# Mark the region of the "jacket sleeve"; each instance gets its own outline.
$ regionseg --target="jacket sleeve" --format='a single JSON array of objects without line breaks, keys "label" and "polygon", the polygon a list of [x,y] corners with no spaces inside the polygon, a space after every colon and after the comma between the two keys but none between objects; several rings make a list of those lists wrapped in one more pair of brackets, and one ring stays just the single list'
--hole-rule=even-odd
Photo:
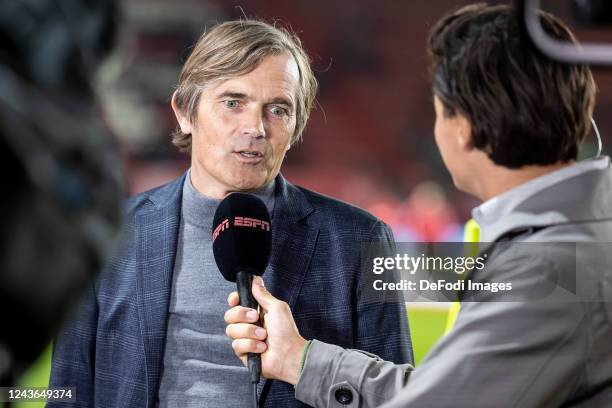
[{"label": "jacket sleeve", "polygon": [[47,408],[66,407],[73,407],[77,408],[94,406],[94,376],[95,350],[98,310],[93,284],[90,284],[81,304],[75,310],[73,317],[55,339],[53,347],[52,366],[49,387],[75,387],[76,403],[50,402],[46,405]]},{"label": "jacket sleeve", "polygon": [[295,393],[296,399],[314,407],[355,408],[360,407],[377,407],[391,399],[405,387],[412,368],[410,364],[397,365],[391,362],[383,360],[372,354],[356,350],[347,350],[337,346],[313,340],[308,353]]},{"label": "jacket sleeve", "polygon": [[[480,278],[479,282],[511,282],[513,295],[505,299],[497,293],[487,292],[476,301],[463,303],[455,328],[437,344],[415,370],[388,362],[357,352],[313,341],[305,361],[301,377],[296,387],[296,398],[315,407],[375,407],[396,408],[410,406],[464,406],[479,407],[502,406],[559,406],[569,399],[579,386],[586,358],[585,351],[588,347],[585,309],[573,294],[556,286],[560,276],[558,265],[541,256],[532,254],[527,256],[506,257],[490,267],[496,271]],[[345,405],[338,400],[344,398]]]}]

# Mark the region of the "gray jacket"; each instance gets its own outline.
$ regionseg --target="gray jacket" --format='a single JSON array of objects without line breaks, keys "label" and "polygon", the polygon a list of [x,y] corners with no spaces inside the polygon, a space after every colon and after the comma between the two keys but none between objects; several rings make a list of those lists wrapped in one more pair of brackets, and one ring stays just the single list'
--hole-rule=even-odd
[{"label": "gray jacket", "polygon": [[300,379],[296,387],[296,398],[314,407],[501,407],[612,406],[612,171],[609,158],[604,157],[572,166],[520,186],[474,213],[490,242],[505,236],[511,238],[510,243],[499,243],[489,248],[490,256],[485,268],[471,276],[472,281],[512,283],[511,295],[491,292],[470,293],[463,304],[454,329],[439,342],[416,369],[408,365],[395,365],[364,353],[314,341],[308,353]]}]

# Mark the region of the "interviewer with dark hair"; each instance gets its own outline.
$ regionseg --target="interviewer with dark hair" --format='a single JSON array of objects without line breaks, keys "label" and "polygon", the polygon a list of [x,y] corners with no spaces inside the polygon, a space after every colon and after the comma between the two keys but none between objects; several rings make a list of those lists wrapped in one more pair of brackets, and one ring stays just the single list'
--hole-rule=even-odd
[{"label": "interviewer with dark hair", "polygon": [[[244,361],[246,352],[262,352],[264,375],[296,385],[296,398],[314,407],[387,407],[612,406],[612,307],[612,277],[607,246],[597,244],[612,242],[612,175],[609,158],[604,156],[577,162],[579,145],[589,132],[596,88],[589,67],[552,61],[522,41],[517,19],[509,6],[472,5],[442,18],[432,29],[429,45],[433,63],[433,88],[436,117],[435,140],[456,187],[485,201],[472,212],[482,231],[482,242],[490,242],[486,266],[469,277],[476,282],[509,282],[512,286],[511,302],[499,293],[479,293],[463,304],[454,329],[433,348],[418,368],[387,362],[363,352],[344,349],[315,340],[307,341],[297,332],[288,305],[274,298],[257,279],[252,290],[261,307],[267,337],[255,337],[253,322],[237,304],[237,294],[231,293],[225,317],[235,353]],[[566,25],[549,14],[539,13],[544,30],[561,41],[575,41]],[[577,284],[575,289],[559,284],[564,282]]]}]

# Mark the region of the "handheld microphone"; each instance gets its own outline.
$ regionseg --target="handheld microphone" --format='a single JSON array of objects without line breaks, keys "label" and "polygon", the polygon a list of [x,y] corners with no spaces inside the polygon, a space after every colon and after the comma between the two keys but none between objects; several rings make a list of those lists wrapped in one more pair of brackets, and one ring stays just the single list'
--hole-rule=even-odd
[{"label": "handheld microphone", "polygon": [[[259,305],[252,295],[252,280],[255,275],[262,276],[270,258],[271,246],[271,228],[270,217],[266,207],[262,200],[252,195],[241,193],[232,193],[221,202],[214,215],[212,231],[213,251],[215,260],[221,273],[226,280],[236,282],[241,306],[257,309]],[[251,383],[258,384],[261,373],[261,358],[259,354],[253,353],[248,353],[248,367],[251,378]]]}]

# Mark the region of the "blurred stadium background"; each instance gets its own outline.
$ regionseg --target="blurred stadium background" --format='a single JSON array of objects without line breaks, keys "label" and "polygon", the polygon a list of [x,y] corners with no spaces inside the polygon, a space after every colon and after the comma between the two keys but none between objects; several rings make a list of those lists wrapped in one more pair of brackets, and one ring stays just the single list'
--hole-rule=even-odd
[{"label": "blurred stadium background", "polygon": [[[198,0],[122,0],[122,20],[118,46],[99,71],[97,88],[102,110],[109,125],[120,142],[124,158],[129,194],[135,194],[166,182],[181,174],[188,167],[188,158],[178,153],[170,143],[169,135],[176,125],[168,102],[182,64],[203,29],[221,21],[249,16],[289,26],[298,34],[310,55],[320,84],[317,106],[305,131],[303,141],[288,153],[282,172],[292,182],[368,209],[391,225],[398,241],[455,241],[463,239],[465,224],[476,201],[454,189],[437,151],[432,134],[434,118],[428,75],[428,61],[425,48],[428,29],[445,11],[470,2],[453,0],[422,2],[399,2],[392,0],[345,1],[341,0],[246,1]],[[422,304],[410,306],[410,319],[417,362],[443,333],[447,324],[447,306]],[[604,141],[604,152],[610,152],[612,126],[612,73],[595,70],[599,91],[595,117]],[[562,17],[576,29],[582,41],[612,41],[611,30],[581,28],[573,23],[568,2],[544,1],[544,8]],[[23,386],[45,386],[48,380],[50,348],[21,380]],[[595,137],[591,137],[585,142],[582,157],[593,155],[596,149]],[[17,406],[43,406],[32,403]]]}]

